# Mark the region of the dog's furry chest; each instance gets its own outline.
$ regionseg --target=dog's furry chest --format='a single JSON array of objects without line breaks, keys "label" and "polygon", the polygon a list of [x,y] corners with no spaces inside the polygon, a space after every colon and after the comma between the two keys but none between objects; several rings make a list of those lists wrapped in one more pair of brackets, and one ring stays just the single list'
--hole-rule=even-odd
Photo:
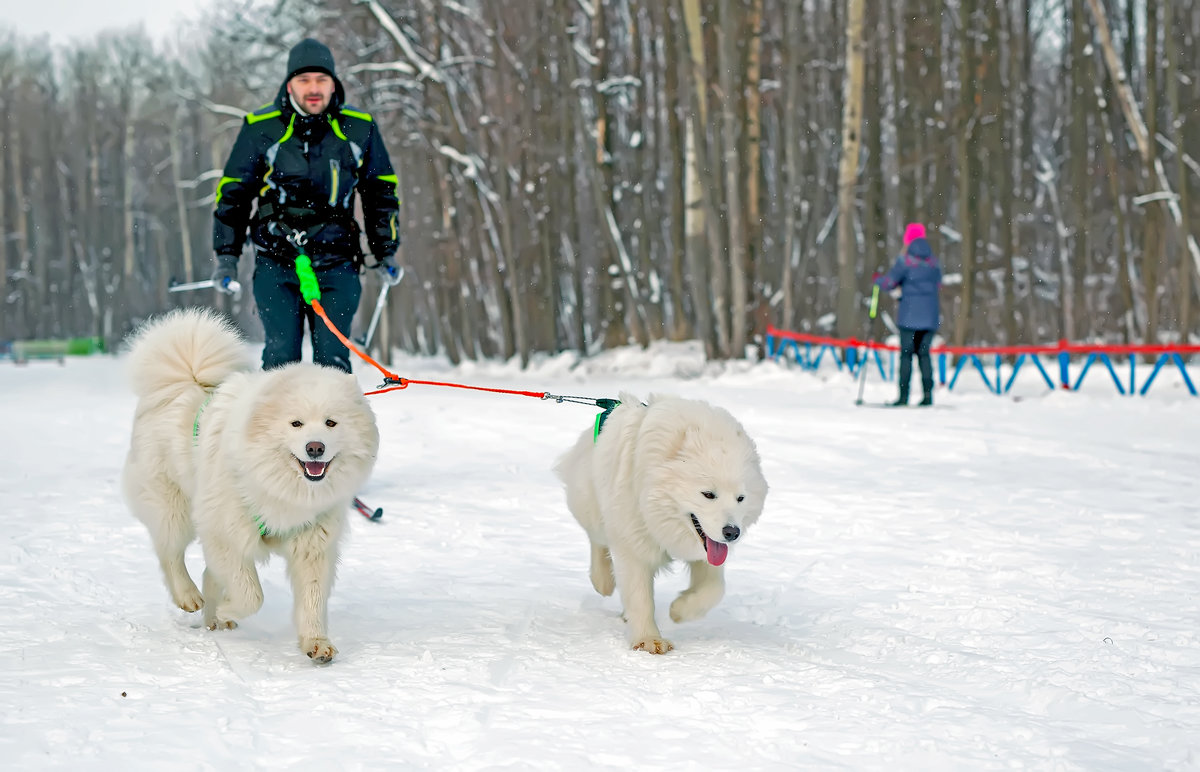
[{"label": "dog's furry chest", "polygon": [[254,527],[258,530],[261,542],[266,548],[274,550],[298,539],[313,539],[324,542],[334,537],[341,529],[336,522],[339,515],[331,511],[322,511],[315,514],[310,518],[295,522],[294,517],[284,517],[259,514],[251,516]]},{"label": "dog's furry chest", "polygon": [[606,522],[605,529],[608,543],[613,552],[635,556],[639,562],[651,567],[656,571],[660,570],[676,559],[646,530],[635,528],[627,530],[616,528]]}]

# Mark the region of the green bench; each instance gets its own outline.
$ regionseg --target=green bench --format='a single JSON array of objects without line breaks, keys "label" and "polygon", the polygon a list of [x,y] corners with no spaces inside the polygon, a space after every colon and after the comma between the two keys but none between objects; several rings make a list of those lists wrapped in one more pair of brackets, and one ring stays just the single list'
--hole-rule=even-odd
[{"label": "green bench", "polygon": [[97,337],[79,337],[67,339],[50,339],[15,341],[11,342],[11,357],[16,364],[23,364],[35,359],[52,359],[63,363],[66,356],[90,355],[105,352],[104,339]]}]

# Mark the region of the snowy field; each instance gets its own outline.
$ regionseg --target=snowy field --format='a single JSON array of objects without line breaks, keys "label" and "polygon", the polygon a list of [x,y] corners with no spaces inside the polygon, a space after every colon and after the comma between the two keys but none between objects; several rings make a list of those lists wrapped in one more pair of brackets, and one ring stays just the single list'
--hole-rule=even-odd
[{"label": "snowy field", "polygon": [[[596,596],[587,579],[587,539],[568,514],[551,466],[596,414],[590,407],[424,386],[372,398],[384,437],[379,464],[362,498],[386,512],[377,524],[354,513],[331,605],[331,636],[341,653],[331,666],[316,666],[298,651],[290,618],[291,594],[278,558],[263,570],[265,607],[236,630],[212,633],[170,603],[144,529],[123,507],[118,484],[134,404],[117,357],[0,365],[2,543],[0,644],[7,662],[0,677],[0,754],[6,769],[135,770],[317,769],[924,770],[1174,770],[1200,767],[1200,404],[1166,371],[1146,398],[1117,397],[1105,373],[1093,371],[1081,394],[1048,393],[1034,371],[1021,376],[1021,401],[985,394],[972,373],[932,411],[854,408],[855,382],[831,369],[815,375],[771,363],[706,369],[686,347],[644,352],[618,351],[576,367],[564,356],[523,371],[509,364],[450,367],[428,360],[403,360],[392,367],[405,377],[593,397],[666,391],[707,399],[734,412],[758,443],[771,489],[762,519],[729,556],[726,599],[703,620],[676,626],[665,615],[687,572],[661,576],[657,590],[660,624],[677,649],[661,658],[627,649],[616,599]],[[889,400],[895,387],[872,381],[868,401]],[[201,555],[193,545],[188,564],[198,578]],[[379,380],[364,368],[364,388]]]}]

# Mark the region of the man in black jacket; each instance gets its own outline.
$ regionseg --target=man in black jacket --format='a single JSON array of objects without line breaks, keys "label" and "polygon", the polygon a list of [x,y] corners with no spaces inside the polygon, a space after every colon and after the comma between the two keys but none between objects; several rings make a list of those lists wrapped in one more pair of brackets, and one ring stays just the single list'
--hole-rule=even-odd
[{"label": "man in black jacket", "polygon": [[359,272],[362,261],[359,224],[354,220],[355,192],[361,193],[367,242],[385,281],[395,284],[401,275],[393,257],[399,246],[397,180],[377,126],[369,115],[346,105],[330,49],[314,39],[305,39],[290,50],[286,77],[275,101],[246,116],[216,190],[213,245],[215,254],[214,287],[226,293],[236,278],[239,258],[248,232],[256,253],[253,290],[266,338],[262,361],[265,370],[300,360],[305,319],[310,327],[314,362],[350,371],[349,351],[315,316],[301,296],[294,263],[300,251],[309,256],[321,290],[321,303],[333,324],[347,335],[361,295]]}]

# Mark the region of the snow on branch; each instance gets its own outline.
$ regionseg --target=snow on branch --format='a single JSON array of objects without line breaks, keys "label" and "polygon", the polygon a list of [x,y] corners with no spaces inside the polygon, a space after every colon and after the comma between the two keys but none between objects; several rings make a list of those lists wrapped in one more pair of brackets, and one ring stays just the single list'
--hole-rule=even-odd
[{"label": "snow on branch", "polygon": [[353,74],[361,72],[398,72],[406,74],[416,74],[416,69],[410,65],[399,61],[383,63],[373,63],[369,62],[357,64],[347,68],[347,72]]},{"label": "snow on branch", "polygon": [[408,60],[412,62],[420,79],[428,79],[435,82],[442,83],[442,77],[434,67],[420,56],[388,12],[382,8],[377,0],[364,0],[367,6],[383,28],[399,46]]},{"label": "snow on branch", "polygon": [[479,160],[476,156],[470,156],[446,144],[442,144],[437,147],[439,153],[463,168],[463,177],[473,181],[482,194],[493,203],[498,203],[499,199],[496,193],[490,189],[480,171],[481,167]]},{"label": "snow on branch", "polygon": [[189,180],[182,180],[177,183],[177,187],[184,189],[195,189],[205,182],[220,178],[224,171],[218,167],[204,172],[196,177]]},{"label": "snow on branch", "polygon": [[1137,196],[1132,199],[1133,204],[1140,206],[1157,201],[1178,201],[1178,195],[1170,191],[1159,191]]},{"label": "snow on branch", "polygon": [[573,47],[577,54],[590,66],[598,66],[600,61],[597,57],[593,55],[591,51],[586,47],[577,39],[573,42]]},{"label": "snow on branch", "polygon": [[219,104],[203,98],[200,102],[205,108],[212,112],[238,118],[242,118],[248,113],[245,109],[234,106]]},{"label": "snow on branch", "polygon": [[247,110],[239,107],[215,103],[205,97],[200,96],[193,92],[177,88],[173,90],[176,95],[186,100],[199,104],[212,113],[231,116],[240,120],[247,114]]},{"label": "snow on branch", "polygon": [[610,78],[596,84],[596,90],[602,93],[606,93],[623,88],[637,88],[642,85],[642,81],[638,78],[634,76],[621,76],[623,77]]},{"label": "snow on branch", "polygon": [[459,3],[448,0],[439,0],[438,4],[441,9],[452,11],[459,14],[464,17],[476,22],[480,21],[479,15],[473,10]]},{"label": "snow on branch", "polygon": [[1186,165],[1195,175],[1200,176],[1200,164],[1186,152],[1181,152],[1170,139],[1160,133],[1156,135],[1158,143],[1170,152],[1176,154],[1182,163]]},{"label": "snow on branch", "polygon": [[472,180],[478,178],[478,169],[473,159],[454,148],[447,145],[443,144],[438,147],[439,153],[464,167],[464,175]]}]

